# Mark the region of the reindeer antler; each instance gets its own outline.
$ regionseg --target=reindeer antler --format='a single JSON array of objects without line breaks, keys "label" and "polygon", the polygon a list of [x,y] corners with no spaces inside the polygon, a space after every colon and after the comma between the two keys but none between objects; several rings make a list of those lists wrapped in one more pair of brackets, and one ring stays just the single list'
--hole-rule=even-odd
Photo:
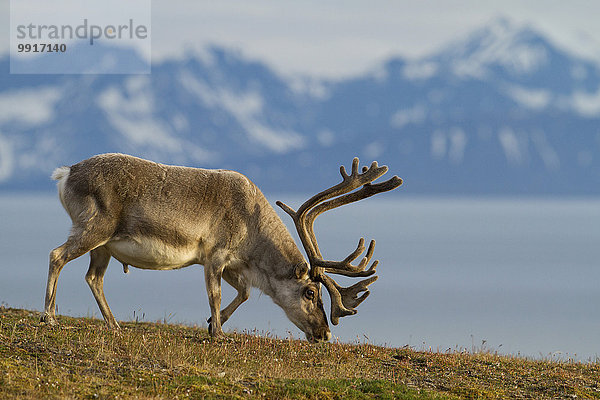
[{"label": "reindeer antler", "polygon": [[[396,176],[382,183],[371,184],[388,171],[387,166],[379,166],[375,160],[370,167],[364,167],[359,174],[359,158],[353,158],[351,174],[347,173],[344,166],[340,167],[342,182],[313,196],[296,211],[279,200],[276,204],[292,217],[308,257],[311,268],[311,277],[323,283],[329,292],[331,299],[331,323],[337,325],[340,317],[356,314],[356,307],[369,296],[369,292],[367,286],[377,280],[377,275],[363,280],[347,288],[340,287],[335,281],[325,273],[338,274],[351,277],[366,277],[374,274],[378,261],[374,261],[369,268],[365,270],[371,259],[374,251],[375,241],[371,240],[365,257],[356,265],[351,264],[365,250],[364,237],[360,239],[357,248],[347,257],[341,261],[328,261],[323,259],[317,243],[313,225],[316,217],[326,211],[370,197],[376,194],[392,190],[402,185],[402,179]],[[365,292],[359,297],[360,292]]]}]

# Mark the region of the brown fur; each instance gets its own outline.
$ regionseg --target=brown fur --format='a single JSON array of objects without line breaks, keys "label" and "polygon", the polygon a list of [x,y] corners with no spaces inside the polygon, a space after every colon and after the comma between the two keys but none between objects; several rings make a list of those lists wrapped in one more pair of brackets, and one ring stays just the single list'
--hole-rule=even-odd
[{"label": "brown fur", "polygon": [[[221,326],[248,296],[251,286],[258,287],[282,307],[293,322],[305,332],[309,340],[328,340],[330,334],[320,295],[310,301],[303,295],[309,286],[320,286],[311,281],[307,274],[296,276],[296,267],[306,262],[285,226],[259,189],[245,176],[234,171],[202,169],[165,165],[122,154],[102,154],[72,165],[67,172],[53,174],[59,181],[60,198],[73,223],[71,234],[66,242],[51,252],[45,307],[44,321],[54,323],[56,284],[61,269],[69,261],[91,251],[91,260],[86,279],[107,323],[114,328],[119,327],[104,297],[102,284],[103,276],[111,256],[128,265],[151,269],[174,269],[197,263],[204,265],[207,290],[211,309],[210,328],[213,335],[222,336]],[[220,311],[221,277],[238,290],[238,296],[224,310]],[[178,260],[169,265],[158,265],[161,260]]]}]

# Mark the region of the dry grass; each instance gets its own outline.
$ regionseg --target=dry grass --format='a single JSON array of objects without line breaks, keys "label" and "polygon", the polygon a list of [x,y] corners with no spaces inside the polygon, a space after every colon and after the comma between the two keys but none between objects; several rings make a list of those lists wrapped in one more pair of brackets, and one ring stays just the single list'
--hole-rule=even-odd
[{"label": "dry grass", "polygon": [[144,323],[125,323],[122,330],[116,333],[106,329],[102,321],[93,319],[60,317],[61,326],[53,328],[39,324],[39,313],[0,307],[0,398],[140,398],[144,399],[201,398],[328,398],[396,398],[419,399],[454,398],[600,398],[600,363],[585,363],[529,360],[486,353],[438,353],[380,347],[364,344],[329,344],[311,345],[305,341],[274,339],[245,334],[230,334],[227,340],[215,342],[208,337],[206,330],[186,326]]}]

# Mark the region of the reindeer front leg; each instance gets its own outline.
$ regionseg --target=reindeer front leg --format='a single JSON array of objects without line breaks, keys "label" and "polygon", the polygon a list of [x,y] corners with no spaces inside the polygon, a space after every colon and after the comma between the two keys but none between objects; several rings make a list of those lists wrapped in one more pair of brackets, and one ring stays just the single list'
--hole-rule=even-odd
[{"label": "reindeer front leg", "polygon": [[209,328],[209,332],[213,338],[223,337],[224,335],[222,328],[220,309],[221,301],[221,281],[223,270],[223,266],[208,265],[204,267],[205,276],[205,280],[209,303],[211,310],[211,315]]},{"label": "reindeer front leg", "polygon": [[[243,274],[240,273],[234,269],[225,268],[223,271],[222,276],[224,280],[237,290],[237,295],[231,302],[231,303],[221,310],[220,314],[221,318],[221,325],[225,324],[226,322],[240,305],[249,299],[251,286],[246,280]],[[209,333],[212,329],[212,324],[211,326],[212,318],[207,318]]]}]

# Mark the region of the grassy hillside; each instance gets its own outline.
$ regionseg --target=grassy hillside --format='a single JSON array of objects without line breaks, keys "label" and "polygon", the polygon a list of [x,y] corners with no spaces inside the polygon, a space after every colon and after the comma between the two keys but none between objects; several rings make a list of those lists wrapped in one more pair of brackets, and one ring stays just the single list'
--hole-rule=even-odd
[{"label": "grassy hillside", "polygon": [[107,398],[176,399],[198,398],[325,399],[399,398],[405,399],[506,398],[591,398],[600,399],[600,363],[533,361],[484,353],[447,353],[418,352],[408,349],[386,348],[363,344],[354,345],[332,343],[313,345],[301,340],[281,340],[242,334],[229,334],[228,340],[212,341],[205,330],[184,326],[133,322],[123,324],[123,329],[116,333],[105,329],[102,321],[94,319],[59,317],[60,327],[52,328],[38,323],[40,313],[0,307],[0,399],[45,398],[78,398],[101,399]]}]

